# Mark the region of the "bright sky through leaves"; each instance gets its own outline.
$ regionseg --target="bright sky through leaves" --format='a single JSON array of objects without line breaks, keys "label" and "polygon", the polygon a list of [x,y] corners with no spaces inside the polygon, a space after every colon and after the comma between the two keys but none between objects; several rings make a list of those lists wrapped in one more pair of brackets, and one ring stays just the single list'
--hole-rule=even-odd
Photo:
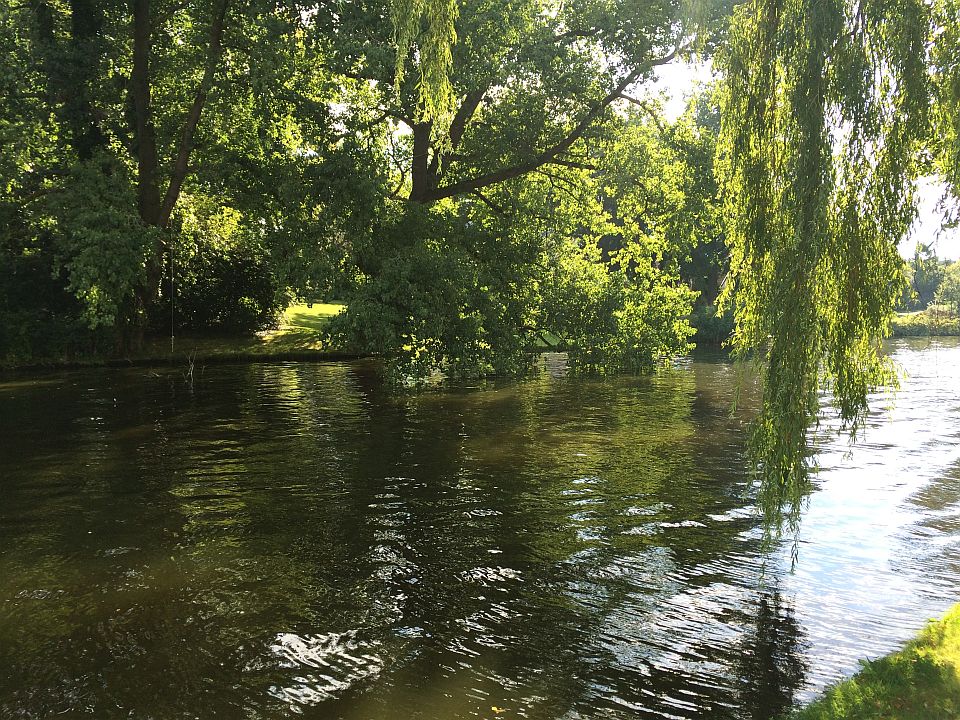
[{"label": "bright sky through leaves", "polygon": [[[942,228],[942,213],[939,204],[943,196],[944,185],[931,179],[921,183],[918,195],[918,215],[910,236],[899,245],[900,254],[905,258],[912,258],[916,242],[931,245],[941,259],[960,260],[960,228]],[[677,62],[656,68],[656,80],[652,88],[652,93],[662,93],[664,115],[673,122],[683,113],[687,102],[698,84],[709,82],[714,78],[711,62]]]}]

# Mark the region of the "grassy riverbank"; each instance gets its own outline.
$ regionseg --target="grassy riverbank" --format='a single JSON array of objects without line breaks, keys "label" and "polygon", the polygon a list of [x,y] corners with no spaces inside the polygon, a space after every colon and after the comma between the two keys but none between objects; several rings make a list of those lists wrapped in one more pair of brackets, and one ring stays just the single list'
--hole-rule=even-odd
[{"label": "grassy riverbank", "polygon": [[925,310],[907,313],[898,313],[892,324],[892,337],[933,336],[951,336],[960,335],[960,318],[950,307],[934,305]]},{"label": "grassy riverbank", "polygon": [[[64,357],[36,358],[26,362],[7,362],[7,369],[168,364],[187,363],[191,358],[197,362],[221,362],[268,359],[285,360],[335,359],[356,356],[325,344],[322,332],[329,320],[343,310],[344,305],[333,303],[316,303],[309,307],[305,304],[292,305],[282,315],[276,328],[258,333],[245,335],[190,334],[176,335],[171,346],[171,337],[154,337],[147,340],[141,350],[121,358],[95,354]],[[0,358],[0,370],[5,366]]]},{"label": "grassy riverbank", "polygon": [[[175,335],[172,344],[170,336],[154,336],[146,339],[141,350],[121,357],[95,352],[49,357],[0,357],[0,370],[43,369],[79,367],[180,364],[189,362],[208,363],[242,361],[351,359],[361,357],[365,354],[330,345],[323,332],[331,319],[347,307],[339,303],[292,304],[280,317],[276,328],[250,334],[186,333]],[[730,331],[726,328],[727,319],[714,317],[715,310],[711,307],[692,320],[699,320],[697,342],[709,345],[718,345]],[[545,330],[530,338],[532,351],[567,351],[566,341]]]},{"label": "grassy riverbank", "polygon": [[[283,314],[276,328],[247,336],[186,335],[174,337],[173,354],[179,356],[213,357],[235,355],[270,355],[297,352],[331,352],[338,350],[324,343],[322,332],[329,320],[343,310],[344,305],[333,303],[316,303],[311,306],[304,304],[291,305]],[[151,357],[165,357],[171,355],[170,338],[155,338],[149,342],[140,355]]]},{"label": "grassy riverbank", "polygon": [[902,650],[872,662],[864,663],[863,669],[854,677],[831,688],[817,701],[790,716],[790,720],[954,720],[960,717],[960,603],[938,621],[931,622],[920,635]]}]

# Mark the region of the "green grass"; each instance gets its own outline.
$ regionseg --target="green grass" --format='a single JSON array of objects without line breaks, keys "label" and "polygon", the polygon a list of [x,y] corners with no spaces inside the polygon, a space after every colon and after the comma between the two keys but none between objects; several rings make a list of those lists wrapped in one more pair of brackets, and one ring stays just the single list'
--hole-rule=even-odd
[{"label": "green grass", "polygon": [[872,662],[865,662],[860,672],[852,678],[830,688],[819,700],[789,716],[793,720],[957,720],[960,716],[960,605],[956,605],[942,620],[932,622],[901,651]]},{"label": "green grass", "polygon": [[907,313],[898,313],[892,324],[892,333],[894,337],[927,336],[947,336],[960,335],[960,319],[951,307],[940,305],[933,305],[925,310]]},{"label": "green grass", "polygon": [[284,313],[277,329],[261,334],[262,343],[270,347],[282,347],[320,349],[331,349],[323,346],[321,339],[322,331],[331,318],[343,311],[345,305],[334,303],[316,303],[309,307],[305,304],[290,305]]},{"label": "green grass", "polygon": [[[294,353],[315,354],[337,352],[338,348],[331,347],[324,343],[321,332],[330,319],[342,311],[345,306],[335,303],[316,303],[309,307],[305,304],[292,305],[283,313],[277,328],[259,333],[242,336],[185,334],[174,338],[173,355],[177,357],[218,358],[282,355]],[[149,341],[141,352],[131,359],[165,358],[171,356],[170,339],[158,337]]]},{"label": "green grass", "polygon": [[287,308],[282,317],[281,324],[281,331],[303,331],[320,332],[331,318],[343,311],[345,305],[337,303],[314,303],[312,307],[305,304],[295,304]]}]

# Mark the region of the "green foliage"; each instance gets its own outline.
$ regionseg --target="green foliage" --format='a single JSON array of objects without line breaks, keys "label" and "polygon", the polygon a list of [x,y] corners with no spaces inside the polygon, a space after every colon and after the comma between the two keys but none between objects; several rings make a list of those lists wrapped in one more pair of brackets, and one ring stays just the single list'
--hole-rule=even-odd
[{"label": "green foliage", "polygon": [[953,262],[942,268],[943,275],[935,296],[936,303],[947,305],[952,308],[955,312],[960,310],[960,262]]},{"label": "green foliage", "polygon": [[453,62],[452,48],[457,39],[455,23],[459,12],[458,3],[454,0],[391,0],[390,5],[397,55],[395,83],[399,87],[403,80],[407,56],[416,48],[417,67],[420,77],[417,83],[419,102],[418,120],[426,121],[436,120],[442,125],[449,120],[455,98],[450,76]]},{"label": "green foliage", "polygon": [[609,265],[603,262],[598,247],[587,244],[583,247],[566,248],[557,260],[552,277],[546,283],[543,314],[545,326],[554,334],[569,341],[571,367],[582,372],[599,373],[622,370],[639,371],[648,370],[662,358],[685,353],[691,346],[686,342],[693,332],[686,320],[694,293],[680,283],[667,281],[635,245],[613,252]]},{"label": "green foliage", "polygon": [[[934,25],[937,29],[937,40],[932,46],[930,55],[934,89],[933,100],[933,115],[934,127],[931,136],[932,153],[935,160],[934,168],[946,181],[954,199],[960,198],[960,51],[960,3],[955,0],[938,0],[933,3]],[[955,202],[946,218],[955,225],[959,220],[958,207]]]},{"label": "green foliage", "polygon": [[27,254],[0,251],[0,367],[56,359],[71,359],[109,348],[109,337],[104,337],[103,333],[89,330],[82,318],[84,308],[76,298],[65,290],[65,280],[53,271],[53,258],[47,254],[36,250]]},{"label": "green foliage", "polygon": [[[621,92],[650,78],[654,66],[684,52],[696,31],[708,36],[724,3],[653,4],[408,0],[301,5],[269,2],[204,3],[69,1],[20,3],[0,13],[0,182],[0,231],[13,256],[38,251],[74,300],[85,325],[129,340],[145,327],[167,329],[171,265],[177,294],[174,311],[180,328],[249,330],[269,323],[287,297],[346,300],[351,307],[331,328],[340,342],[398,357],[398,365],[421,375],[437,365],[455,374],[521,372],[529,365],[525,351],[547,332],[568,343],[583,369],[641,368],[687,347],[687,316],[695,292],[716,284],[716,256],[696,255],[718,239],[711,164],[714,133],[701,122],[703,107],[672,126],[655,105],[630,113]],[[681,268],[701,261],[690,289],[680,282]],[[575,308],[560,289],[583,302]]]},{"label": "green foliage", "polygon": [[[237,210],[224,206],[218,206],[210,198],[192,197],[186,199],[179,216],[180,226],[173,263],[163,283],[164,302],[158,315],[160,321],[172,319],[169,304],[173,293],[173,315],[174,331],[189,330],[212,330],[222,332],[253,332],[273,325],[291,299],[279,282],[260,233],[243,223],[244,218]],[[169,333],[169,325],[162,328]]]},{"label": "green foliage", "polygon": [[[603,169],[594,177],[586,170],[574,167],[517,179],[475,200],[448,201],[427,208],[413,204],[400,205],[368,236],[354,238],[359,285],[347,299],[349,309],[332,323],[333,343],[395,357],[398,377],[422,377],[437,367],[453,375],[521,373],[531,365],[528,352],[546,332],[570,351],[573,368],[585,372],[650,369],[660,358],[686,352],[691,329],[686,320],[695,293],[680,282],[675,264],[665,261],[665,251],[673,246],[663,230],[652,225],[670,213],[659,200],[672,190],[661,182],[649,194],[638,192],[621,167],[619,179],[602,185]],[[659,166],[644,168],[653,177]],[[617,149],[627,154],[626,140]]]},{"label": "green foliage", "polygon": [[932,247],[924,244],[918,243],[906,274],[909,279],[909,292],[906,299],[900,306],[907,310],[924,310],[933,302],[937,295],[945,273],[944,267]]},{"label": "green foliage", "polygon": [[496,246],[481,229],[464,222],[449,210],[412,207],[400,208],[377,227],[364,244],[358,245],[358,267],[363,276],[357,290],[350,298],[347,311],[333,320],[330,333],[335,344],[394,357],[397,377],[424,377],[438,367],[453,375],[520,372],[528,366],[521,329],[529,320],[535,265],[525,262],[523,248],[508,241]]},{"label": "green foliage", "polygon": [[84,317],[90,328],[113,327],[134,302],[136,289],[142,285],[147,258],[158,241],[159,230],[145,226],[137,215],[133,185],[123,166],[101,156],[92,160],[74,164],[61,189],[46,196],[43,203],[45,212],[37,221],[52,235],[58,265],[64,269],[68,288],[84,305]]},{"label": "green foliage", "polygon": [[896,3],[808,2],[784,4],[776,0],[752,0],[735,9],[729,44],[720,57],[726,81],[721,99],[721,129],[718,164],[728,223],[731,270],[721,302],[735,311],[734,349],[741,358],[755,358],[761,366],[765,401],[753,435],[753,449],[763,476],[759,503],[774,527],[784,506],[794,523],[808,485],[808,427],[817,420],[820,387],[831,387],[838,415],[854,432],[865,413],[870,388],[894,382],[894,371],[879,349],[905,282],[896,244],[906,233],[914,214],[912,184],[928,128],[929,80],[924,60],[931,34],[930,7],[920,0],[900,0]]},{"label": "green foliage", "polygon": [[864,662],[861,670],[856,676],[829,689],[822,698],[790,716],[794,720],[881,720],[889,718],[900,720],[952,720],[960,715],[960,606],[955,606],[942,620],[931,622],[920,635],[901,651],[872,662]]},{"label": "green foliage", "polygon": [[953,306],[934,304],[922,311],[900,313],[893,319],[891,331],[893,337],[903,337],[956,336],[960,335],[960,320]]},{"label": "green foliage", "polygon": [[734,319],[730,312],[718,312],[718,308],[714,305],[698,305],[690,315],[690,324],[696,330],[692,340],[698,345],[721,345],[727,343],[734,329]]}]

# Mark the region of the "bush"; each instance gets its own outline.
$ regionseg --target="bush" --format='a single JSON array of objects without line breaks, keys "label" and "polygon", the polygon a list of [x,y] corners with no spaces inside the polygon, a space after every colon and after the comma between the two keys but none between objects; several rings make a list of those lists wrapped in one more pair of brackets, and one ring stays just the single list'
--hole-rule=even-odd
[{"label": "bush", "polygon": [[952,307],[945,305],[932,305],[926,310],[921,312],[900,314],[892,321],[892,336],[897,337],[926,336],[949,336],[960,335],[960,321]]},{"label": "bush", "polygon": [[219,331],[232,333],[257,331],[272,325],[288,303],[289,297],[277,278],[270,255],[264,246],[262,235],[256,226],[251,227],[239,211],[224,205],[216,198],[205,196],[184,197],[178,218],[172,273],[168,262],[161,290],[161,301],[152,320],[153,330],[169,332],[171,319],[170,297],[173,293],[173,321],[176,331],[187,330]]},{"label": "bush", "polygon": [[[266,253],[256,248],[237,246],[224,248],[211,245],[201,245],[193,248],[182,264],[175,264],[173,285],[174,303],[173,321],[176,330],[210,330],[228,332],[253,332],[271,326],[287,305],[288,297],[273,273]],[[163,297],[154,325],[155,330],[169,330],[170,316],[170,279],[168,271],[163,287]]]},{"label": "bush", "polygon": [[90,330],[84,318],[84,307],[76,297],[65,289],[66,279],[54,274],[51,259],[40,254],[26,255],[5,254],[0,260],[0,365],[10,366],[19,364],[76,358],[93,354],[111,347],[115,338],[106,330]]},{"label": "bush", "polygon": [[525,343],[521,328],[529,322],[529,308],[532,301],[536,266],[518,250],[493,242],[480,228],[464,223],[447,211],[410,207],[378,224],[371,236],[357,241],[360,280],[348,299],[346,311],[332,320],[330,326],[331,344],[392,357],[390,370],[395,378],[424,378],[437,368],[453,376],[520,373],[531,363],[523,351]]},{"label": "bush", "polygon": [[636,372],[650,370],[661,358],[686,353],[691,347],[688,341],[693,332],[686,319],[695,294],[675,277],[656,268],[637,243],[630,244],[612,254],[610,264],[603,261],[595,245],[571,241],[566,243],[556,260],[552,279],[545,283],[543,302],[547,329],[567,341],[571,368],[579,372],[596,373],[623,371]]},{"label": "bush", "polygon": [[728,312],[718,316],[716,305],[704,305],[695,308],[690,316],[690,323],[695,331],[693,341],[699,345],[720,345],[729,338],[734,328],[734,323],[732,313]]}]

